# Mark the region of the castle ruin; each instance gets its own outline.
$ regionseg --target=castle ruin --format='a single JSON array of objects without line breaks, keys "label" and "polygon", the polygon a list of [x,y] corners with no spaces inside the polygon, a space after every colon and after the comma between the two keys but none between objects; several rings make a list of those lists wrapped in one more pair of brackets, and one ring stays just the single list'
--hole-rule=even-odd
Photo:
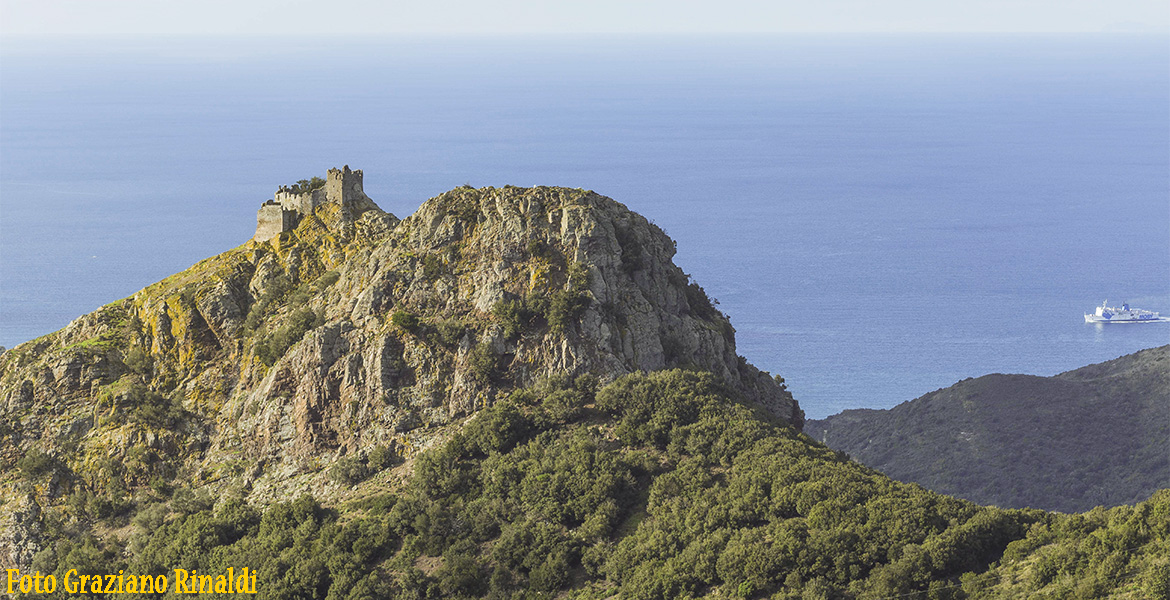
[{"label": "castle ruin", "polygon": [[281,186],[271,199],[262,204],[257,214],[257,229],[252,239],[260,243],[278,236],[282,233],[293,230],[304,216],[312,214],[317,207],[327,204],[335,204],[341,206],[343,215],[352,216],[376,205],[363,191],[363,170],[351,170],[347,165],[340,169],[334,168],[329,169],[324,187],[302,192],[295,192],[287,186]]}]

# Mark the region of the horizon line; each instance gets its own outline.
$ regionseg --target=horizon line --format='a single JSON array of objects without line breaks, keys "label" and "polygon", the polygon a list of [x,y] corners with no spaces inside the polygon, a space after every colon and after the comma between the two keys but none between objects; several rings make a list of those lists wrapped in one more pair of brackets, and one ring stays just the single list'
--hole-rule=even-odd
[{"label": "horizon line", "polygon": [[651,37],[675,38],[690,37],[717,38],[735,36],[758,37],[864,35],[887,36],[1066,36],[1071,35],[1125,37],[1170,37],[1170,28],[1163,30],[1144,29],[1140,30],[1109,29],[1091,30],[943,30],[933,31],[911,30],[800,30],[686,31],[529,31],[507,32],[459,31],[406,31],[350,33],[257,32],[253,33],[227,32],[56,32],[49,33],[0,32],[0,46],[10,41],[53,40],[68,39],[72,40],[161,39],[221,39],[225,38],[251,40],[286,39],[340,39],[393,41],[399,39],[446,38],[502,39],[523,38],[539,39],[554,38],[623,37],[628,38]]}]

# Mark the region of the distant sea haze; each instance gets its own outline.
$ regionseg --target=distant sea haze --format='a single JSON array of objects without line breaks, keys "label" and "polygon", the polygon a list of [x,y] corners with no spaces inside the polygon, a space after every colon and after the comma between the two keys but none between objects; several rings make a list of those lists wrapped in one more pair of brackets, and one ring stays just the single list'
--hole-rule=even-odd
[{"label": "distant sea haze", "polygon": [[365,191],[385,209],[405,217],[425,199],[460,185],[556,185],[594,189],[649,217],[679,242],[676,262],[714,297],[736,326],[739,350],[753,365],[783,375],[810,418],[853,407],[884,408],[969,377],[998,371],[1048,375],[1170,342],[1170,324],[1092,326],[1081,317],[1105,300],[1170,313],[1170,44],[1165,36],[830,36],[484,39],[418,38],[405,41],[198,40],[3,44],[0,86],[0,345],[12,347],[250,238],[256,208],[279,187],[344,164],[365,170]]}]

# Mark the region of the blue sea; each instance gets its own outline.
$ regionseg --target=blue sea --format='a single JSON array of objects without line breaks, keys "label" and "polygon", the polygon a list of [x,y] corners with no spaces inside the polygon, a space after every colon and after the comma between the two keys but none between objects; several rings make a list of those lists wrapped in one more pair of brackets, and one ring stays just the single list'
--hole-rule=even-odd
[{"label": "blue sea", "polygon": [[649,217],[679,242],[676,261],[715,297],[736,328],[740,354],[763,369],[782,374],[810,417],[818,418],[852,407],[889,407],[968,377],[999,371],[1048,375],[1170,342],[1170,324],[1102,327],[1084,324],[1082,315],[1106,299],[1170,314],[1170,39],[1164,36],[962,36],[792,35],[720,37],[588,37],[348,39],[269,39],[5,40],[0,47],[0,345],[11,347],[250,238],[258,205],[278,187],[344,164],[365,170],[365,190],[385,209],[405,217],[426,199],[456,186],[555,185],[594,189]]}]

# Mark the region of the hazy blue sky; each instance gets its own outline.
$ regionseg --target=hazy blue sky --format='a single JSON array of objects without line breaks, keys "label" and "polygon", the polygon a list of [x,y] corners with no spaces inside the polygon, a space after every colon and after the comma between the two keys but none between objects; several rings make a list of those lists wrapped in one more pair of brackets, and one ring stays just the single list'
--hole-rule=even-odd
[{"label": "hazy blue sky", "polygon": [[772,0],[601,0],[579,1],[523,0],[145,0],[0,0],[0,35],[250,34],[254,35],[440,33],[593,33],[870,32],[1080,32],[1125,31],[1170,32],[1170,3],[1166,0]]}]

